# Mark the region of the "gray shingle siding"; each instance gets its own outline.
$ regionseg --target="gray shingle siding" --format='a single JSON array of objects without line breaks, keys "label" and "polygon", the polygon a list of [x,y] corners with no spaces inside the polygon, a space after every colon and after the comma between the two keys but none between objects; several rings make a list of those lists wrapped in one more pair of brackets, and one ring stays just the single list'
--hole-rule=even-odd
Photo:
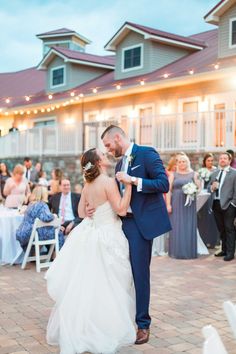
[{"label": "gray shingle siding", "polygon": [[[59,92],[67,90],[82,84],[91,80],[107,72],[107,69],[99,68],[88,66],[69,63],[65,63],[63,59],[59,57],[55,57],[48,66],[47,71],[47,92]],[[59,66],[65,66],[66,74],[66,80],[65,85],[53,88],[52,89],[50,80],[51,76],[51,69]]]},{"label": "gray shingle siding", "polygon": [[[152,41],[148,40],[145,40],[143,35],[134,32],[130,32],[124,39],[116,48],[116,56],[115,79],[117,80],[135,76],[145,74],[151,72],[168,64],[175,61],[189,53],[186,49],[182,49],[177,47],[170,46]],[[127,47],[133,46],[143,44],[143,67],[141,68],[125,72],[122,72],[122,50]]]},{"label": "gray shingle siding", "polygon": [[220,19],[219,24],[219,30],[218,51],[218,55],[220,58],[229,56],[236,55],[236,46],[235,48],[231,48],[229,47],[230,39],[230,35],[229,31],[230,27],[230,19],[235,18],[236,18],[236,5],[234,5],[234,6],[224,13]]}]

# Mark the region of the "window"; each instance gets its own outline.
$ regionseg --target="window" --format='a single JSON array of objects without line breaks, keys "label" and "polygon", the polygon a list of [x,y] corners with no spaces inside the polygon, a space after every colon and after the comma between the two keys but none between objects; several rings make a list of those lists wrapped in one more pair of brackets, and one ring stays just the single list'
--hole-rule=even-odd
[{"label": "window", "polygon": [[151,107],[147,107],[149,108],[140,109],[140,144],[145,145],[152,145],[152,109]]},{"label": "window", "polygon": [[142,68],[143,64],[142,62],[143,50],[143,45],[141,44],[137,46],[134,46],[122,49],[122,71],[126,71]]},{"label": "window", "polygon": [[229,47],[231,48],[236,46],[236,18],[232,18],[234,19],[230,19],[229,32]]},{"label": "window", "polygon": [[221,147],[225,146],[226,136],[226,125],[225,108],[225,104],[216,104],[215,106],[214,104],[215,120],[215,146],[217,147]]},{"label": "window", "polygon": [[197,141],[197,130],[198,102],[192,101],[194,102],[185,102],[183,105],[183,143],[196,143]]},{"label": "window", "polygon": [[62,66],[60,67],[59,67],[51,69],[51,87],[55,87],[64,85],[65,83],[65,68],[66,67]]}]

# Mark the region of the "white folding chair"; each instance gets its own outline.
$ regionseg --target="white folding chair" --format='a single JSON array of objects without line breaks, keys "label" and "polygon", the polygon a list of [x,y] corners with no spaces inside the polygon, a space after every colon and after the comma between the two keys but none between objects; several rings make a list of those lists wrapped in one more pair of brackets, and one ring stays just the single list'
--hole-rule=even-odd
[{"label": "white folding chair", "polygon": [[209,325],[208,326],[204,326],[202,329],[202,332],[205,339],[203,346],[203,354],[227,354],[227,352],[221,339],[217,331],[213,326]]},{"label": "white folding chair", "polygon": [[223,304],[224,311],[229,323],[234,336],[236,339],[236,305],[234,304],[230,301],[225,301]]},{"label": "white folding chair", "polygon": [[[41,268],[49,267],[52,262],[50,261],[55,248],[56,257],[59,251],[59,241],[58,236],[60,228],[61,222],[60,218],[56,217],[50,222],[43,222],[37,218],[35,220],[29,241],[24,257],[21,268],[24,269],[26,265],[26,263],[32,261],[36,261],[36,268],[37,272],[40,272]],[[55,236],[53,239],[45,240],[40,241],[38,233],[37,228],[46,226],[53,226],[55,231]],[[40,247],[50,245],[49,252],[45,255],[40,255]],[[30,256],[30,252],[33,245],[35,248],[35,256]],[[42,264],[41,261],[45,261]]]}]

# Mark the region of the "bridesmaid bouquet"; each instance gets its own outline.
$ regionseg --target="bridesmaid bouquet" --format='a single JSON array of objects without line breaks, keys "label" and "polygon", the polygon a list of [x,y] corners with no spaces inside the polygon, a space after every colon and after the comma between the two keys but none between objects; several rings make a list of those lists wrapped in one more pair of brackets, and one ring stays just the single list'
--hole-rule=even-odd
[{"label": "bridesmaid bouquet", "polygon": [[211,175],[210,171],[206,168],[200,168],[198,172],[199,174],[199,178],[205,182],[208,182],[210,179],[210,175]]},{"label": "bridesmaid bouquet", "polygon": [[194,182],[190,182],[184,185],[183,185],[182,189],[184,194],[186,194],[186,201],[184,206],[190,206],[194,200],[198,190],[197,186]]}]

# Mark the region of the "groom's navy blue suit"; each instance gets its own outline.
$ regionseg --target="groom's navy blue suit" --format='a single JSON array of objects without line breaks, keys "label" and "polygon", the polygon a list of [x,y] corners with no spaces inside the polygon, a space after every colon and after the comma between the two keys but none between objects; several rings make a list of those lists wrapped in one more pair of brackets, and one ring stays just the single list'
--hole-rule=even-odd
[{"label": "groom's navy blue suit", "polygon": [[[156,150],[150,147],[139,146],[134,144],[127,173],[138,178],[142,178],[142,191],[137,193],[137,187],[133,186],[130,206],[134,217],[122,217],[123,230],[129,242],[131,264],[134,280],[136,295],[136,322],[139,329],[148,329],[150,325],[151,319],[149,315],[150,289],[150,265],[152,249],[152,239],[169,231],[171,227],[165,203],[163,197],[163,193],[167,193],[169,189],[168,179],[162,162]],[[121,160],[116,167],[116,172],[121,169]]]}]

